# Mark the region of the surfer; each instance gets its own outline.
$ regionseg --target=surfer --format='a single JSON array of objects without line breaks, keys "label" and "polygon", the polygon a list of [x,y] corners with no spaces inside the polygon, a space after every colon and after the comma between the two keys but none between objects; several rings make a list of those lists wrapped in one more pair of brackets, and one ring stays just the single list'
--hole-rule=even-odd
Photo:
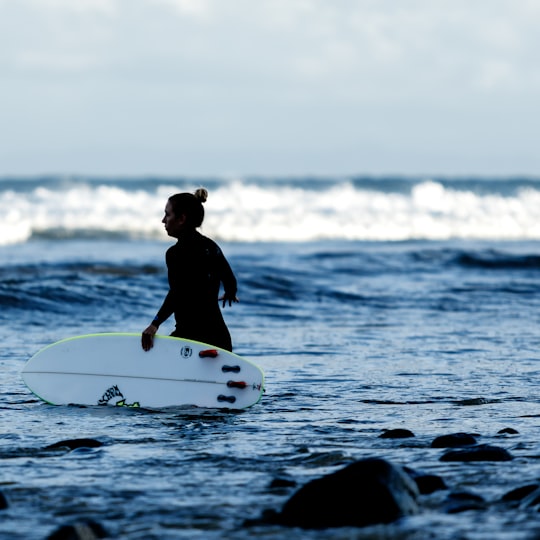
[{"label": "surfer", "polygon": [[[177,243],[166,251],[166,263],[168,272],[169,290],[161,307],[151,323],[142,333],[142,347],[146,352],[153,347],[154,337],[160,325],[174,313],[176,324],[172,336],[198,341],[232,351],[231,337],[220,310],[219,301],[223,301],[223,306],[239,301],[237,297],[237,282],[228,262],[217,244],[196,230],[202,224],[204,217],[203,203],[207,201],[208,193],[203,187],[193,193],[181,193],[171,196],[166,203],[165,212],[162,222],[169,236],[177,239]],[[224,294],[218,299],[221,282],[224,288]]]}]

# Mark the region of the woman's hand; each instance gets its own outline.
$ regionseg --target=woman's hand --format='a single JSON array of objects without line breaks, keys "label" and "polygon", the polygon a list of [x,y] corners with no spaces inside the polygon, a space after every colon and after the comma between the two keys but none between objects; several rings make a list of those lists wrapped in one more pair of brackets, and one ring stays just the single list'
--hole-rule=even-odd
[{"label": "woman's hand", "polygon": [[158,329],[155,325],[151,324],[142,332],[142,336],[141,340],[142,344],[142,348],[146,351],[149,351],[153,346],[154,337]]},{"label": "woman's hand", "polygon": [[224,293],[219,299],[218,297],[218,301],[223,301],[223,302],[222,306],[225,307],[227,302],[231,307],[233,302],[238,303],[239,301],[238,297],[234,295],[235,296],[231,295]]}]

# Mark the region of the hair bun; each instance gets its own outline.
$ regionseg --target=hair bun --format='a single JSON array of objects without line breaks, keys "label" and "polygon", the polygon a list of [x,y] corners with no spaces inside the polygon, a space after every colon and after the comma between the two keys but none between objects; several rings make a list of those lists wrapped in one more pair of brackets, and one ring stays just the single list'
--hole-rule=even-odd
[{"label": "hair bun", "polygon": [[194,195],[201,203],[205,203],[208,197],[208,191],[204,188],[199,188],[195,191]]}]

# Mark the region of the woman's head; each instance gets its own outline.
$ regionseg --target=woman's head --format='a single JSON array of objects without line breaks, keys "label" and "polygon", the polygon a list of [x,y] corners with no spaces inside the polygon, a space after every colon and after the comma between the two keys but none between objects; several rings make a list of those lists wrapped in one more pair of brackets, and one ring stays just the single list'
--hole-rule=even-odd
[{"label": "woman's head", "polygon": [[204,219],[204,212],[203,203],[207,201],[208,194],[207,190],[203,188],[198,188],[194,194],[188,193],[179,193],[171,196],[168,200],[165,210],[165,215],[162,221],[165,225],[168,234],[173,237],[177,237],[181,230],[195,229],[201,226]]}]

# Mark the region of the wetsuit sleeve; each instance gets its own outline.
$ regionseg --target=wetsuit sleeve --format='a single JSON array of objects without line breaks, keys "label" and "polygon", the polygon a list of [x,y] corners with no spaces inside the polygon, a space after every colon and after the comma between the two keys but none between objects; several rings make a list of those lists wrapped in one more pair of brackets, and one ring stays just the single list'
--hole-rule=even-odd
[{"label": "wetsuit sleeve", "polygon": [[226,298],[234,298],[237,293],[237,281],[231,268],[227,260],[220,249],[219,251],[220,255],[219,258],[220,278],[224,288]]},{"label": "wetsuit sleeve", "polygon": [[170,290],[165,298],[163,303],[157,314],[154,318],[151,324],[157,327],[172,315],[174,311],[174,304],[171,291]]}]

